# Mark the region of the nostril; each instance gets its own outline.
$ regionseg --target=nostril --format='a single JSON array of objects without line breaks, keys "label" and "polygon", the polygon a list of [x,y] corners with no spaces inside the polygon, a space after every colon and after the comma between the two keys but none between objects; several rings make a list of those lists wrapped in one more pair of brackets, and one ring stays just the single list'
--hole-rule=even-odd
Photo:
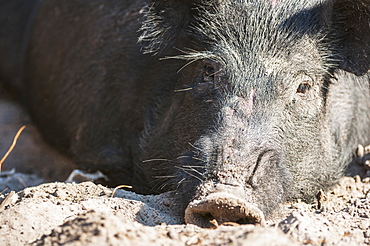
[{"label": "nostril", "polygon": [[240,224],[259,224],[264,225],[265,221],[264,216],[261,210],[260,210],[252,204],[244,201],[236,197],[236,196],[225,193],[213,193],[204,199],[191,202],[188,206],[185,212],[185,222],[207,228],[212,227],[216,225],[220,225],[226,222],[232,222]]},{"label": "nostril", "polygon": [[242,218],[236,221],[236,223],[241,224],[258,224],[256,218],[252,217],[247,217],[249,218]]}]

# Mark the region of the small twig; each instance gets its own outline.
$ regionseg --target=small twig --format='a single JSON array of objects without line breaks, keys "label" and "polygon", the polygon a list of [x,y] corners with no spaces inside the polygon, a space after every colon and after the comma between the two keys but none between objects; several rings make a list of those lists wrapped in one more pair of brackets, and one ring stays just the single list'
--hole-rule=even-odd
[{"label": "small twig", "polygon": [[26,127],[26,125],[25,125],[21,127],[18,131],[13,140],[13,143],[12,144],[6,153],[0,161],[0,171],[1,173],[1,168],[3,163],[8,156],[14,148],[20,135],[22,132]]},{"label": "small twig", "polygon": [[132,188],[132,186],[124,185],[120,185],[116,187],[115,187],[111,195],[112,199],[113,198],[115,193],[117,190],[117,189],[124,188]]}]

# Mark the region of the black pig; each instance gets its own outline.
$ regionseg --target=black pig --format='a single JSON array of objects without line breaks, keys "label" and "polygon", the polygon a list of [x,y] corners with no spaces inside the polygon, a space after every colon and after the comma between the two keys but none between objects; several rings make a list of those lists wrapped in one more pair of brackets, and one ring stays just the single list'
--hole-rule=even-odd
[{"label": "black pig", "polygon": [[[132,184],[137,192],[152,194],[176,189],[185,211],[185,222],[211,227],[211,222],[264,223],[264,217],[269,216],[279,203],[295,199],[311,200],[319,189],[325,189],[335,184],[342,175],[357,144],[370,144],[369,76],[370,58],[370,0],[209,0],[117,1],[87,0],[69,1],[55,0],[29,1],[24,0],[8,1],[2,0],[0,29],[3,35],[0,41],[0,49],[5,55],[0,58],[0,75],[4,85],[17,91],[46,140],[58,149],[69,156],[82,168],[92,170],[100,169],[110,177],[109,185]],[[9,2],[17,2],[18,7],[11,8]],[[26,16],[23,21],[14,17]]]}]

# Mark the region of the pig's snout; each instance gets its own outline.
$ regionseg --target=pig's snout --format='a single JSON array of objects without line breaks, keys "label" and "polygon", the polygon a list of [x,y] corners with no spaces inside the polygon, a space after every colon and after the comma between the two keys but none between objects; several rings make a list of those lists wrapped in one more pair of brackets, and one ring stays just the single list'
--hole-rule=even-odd
[{"label": "pig's snout", "polygon": [[233,195],[227,193],[223,193],[214,193],[209,195],[204,199],[192,201],[185,210],[185,222],[207,228],[216,226],[228,222],[232,222],[240,224],[257,224],[264,225],[265,221],[263,212],[255,206]]}]

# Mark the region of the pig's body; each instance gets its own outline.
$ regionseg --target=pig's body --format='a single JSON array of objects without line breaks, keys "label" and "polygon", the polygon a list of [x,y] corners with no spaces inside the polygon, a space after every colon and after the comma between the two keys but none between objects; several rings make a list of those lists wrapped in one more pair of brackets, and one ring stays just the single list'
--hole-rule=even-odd
[{"label": "pig's body", "polygon": [[[176,189],[186,209],[185,221],[207,227],[214,218],[219,222],[260,223],[279,203],[296,198],[311,199],[319,189],[332,186],[343,173],[357,145],[370,143],[369,63],[370,51],[370,3],[366,1],[177,1],[77,1],[43,0],[38,6],[29,31],[26,52],[18,56],[25,60],[20,62],[9,53],[0,62],[15,61],[11,68],[0,70],[4,84],[19,91],[33,119],[47,141],[69,156],[83,169],[100,170],[110,177],[110,184],[132,184],[137,192],[154,193]],[[16,74],[17,69],[21,73],[16,83],[8,74]],[[0,50],[10,43],[1,39]],[[14,27],[18,34],[22,29]]]}]

